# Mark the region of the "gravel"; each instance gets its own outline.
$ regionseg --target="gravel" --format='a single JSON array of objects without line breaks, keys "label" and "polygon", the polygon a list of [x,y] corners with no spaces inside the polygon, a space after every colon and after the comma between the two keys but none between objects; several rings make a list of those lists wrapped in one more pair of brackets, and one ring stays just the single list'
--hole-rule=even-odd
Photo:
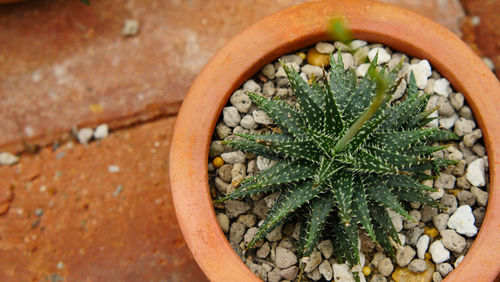
[{"label": "gravel", "polygon": [[9,152],[4,152],[0,153],[0,166],[10,166],[15,164],[19,162],[19,157]]},{"label": "gravel", "polygon": [[[378,65],[387,64],[390,70],[403,60],[402,69],[398,75],[404,77],[390,101],[396,102],[404,97],[410,72],[414,71],[417,87],[431,94],[427,109],[439,107],[433,114],[437,118],[425,127],[440,127],[449,129],[461,137],[459,141],[446,143],[449,147],[442,152],[437,152],[434,156],[456,161],[457,165],[452,165],[442,171],[437,179],[426,180],[422,183],[437,190],[428,195],[442,203],[439,207],[411,204],[410,214],[416,222],[406,220],[399,214],[391,210],[387,210],[403,245],[396,246],[396,257],[392,259],[364,233],[360,234],[360,254],[363,264],[353,267],[338,263],[334,254],[335,242],[324,237],[310,257],[301,259],[305,263],[304,276],[313,281],[323,280],[354,281],[353,273],[358,271],[362,281],[389,281],[396,265],[399,270],[417,274],[430,271],[425,261],[428,251],[436,270],[432,275],[434,281],[439,281],[446,277],[460,262],[471,244],[483,219],[488,198],[489,181],[488,176],[488,162],[481,129],[477,128],[471,110],[465,103],[464,95],[453,90],[448,80],[433,70],[427,60],[411,59],[403,54],[394,52],[380,44],[369,44],[365,41],[355,40],[348,45],[338,42],[321,42],[312,47],[322,54],[340,51],[345,68],[352,68],[358,77],[365,76],[370,62],[378,52]],[[214,137],[210,145],[210,163],[213,158],[221,156],[225,164],[218,168],[211,166],[209,172],[212,186],[219,196],[233,191],[243,179],[273,166],[277,162],[222,145],[221,141],[239,138],[233,133],[272,133],[273,121],[248,98],[247,91],[259,93],[268,98],[278,98],[286,102],[294,102],[283,67],[276,61],[264,66],[258,74],[245,82],[230,98],[215,129]],[[291,281],[296,279],[299,271],[299,264],[297,253],[300,225],[292,221],[279,226],[251,249],[244,250],[245,245],[250,241],[280,193],[267,195],[254,195],[243,199],[226,201],[216,208],[216,217],[231,245],[250,269],[265,281]],[[284,63],[298,71],[303,79],[324,79],[324,70],[319,66],[310,64],[302,57],[309,52],[305,49],[293,54],[284,55],[280,58]],[[361,272],[363,266],[371,267],[371,274],[365,277]]]},{"label": "gravel", "polygon": [[86,127],[88,128],[83,128],[77,131],[77,138],[80,143],[85,145],[89,143],[89,142],[93,136],[94,132],[92,128],[90,128]]},{"label": "gravel", "polygon": [[107,124],[101,124],[97,126],[93,134],[94,139],[98,140],[103,139],[107,137],[109,133],[109,128]]}]

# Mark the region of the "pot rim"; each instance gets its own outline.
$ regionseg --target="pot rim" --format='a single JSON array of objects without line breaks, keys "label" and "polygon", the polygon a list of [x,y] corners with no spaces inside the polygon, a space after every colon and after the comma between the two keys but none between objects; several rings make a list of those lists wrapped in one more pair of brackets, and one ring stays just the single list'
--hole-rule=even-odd
[{"label": "pot rim", "polygon": [[229,97],[240,85],[268,63],[285,54],[324,40],[331,40],[327,34],[327,20],[333,16],[342,16],[348,23],[355,38],[384,44],[393,49],[418,58],[427,59],[436,70],[449,80],[454,89],[463,93],[483,133],[483,139],[488,153],[490,177],[489,200],[482,226],[473,244],[461,264],[446,277],[446,281],[493,281],[500,271],[500,193],[497,182],[500,176],[500,148],[494,141],[500,139],[500,83],[478,56],[452,32],[431,20],[405,9],[382,3],[362,0],[332,0],[306,3],[289,8],[260,20],[240,33],[215,54],[203,69],[190,88],[179,112],[174,130],[170,158],[170,170],[171,188],[177,218],[185,239],[196,261],[211,281],[259,281],[260,279],[251,272],[232,249],[217,222],[209,191],[207,164],[210,140],[218,118]]}]

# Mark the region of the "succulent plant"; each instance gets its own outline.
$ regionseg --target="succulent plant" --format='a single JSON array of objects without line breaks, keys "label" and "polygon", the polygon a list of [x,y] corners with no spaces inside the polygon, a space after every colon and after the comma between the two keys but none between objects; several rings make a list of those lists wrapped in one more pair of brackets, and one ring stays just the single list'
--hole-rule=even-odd
[{"label": "succulent plant", "polygon": [[433,206],[437,204],[428,194],[433,189],[420,183],[424,180],[435,177],[441,168],[452,162],[434,157],[434,153],[446,147],[429,145],[433,143],[458,138],[452,132],[434,128],[422,128],[433,119],[428,116],[435,110],[425,110],[430,95],[418,90],[412,72],[405,98],[397,103],[388,102],[403,78],[398,77],[399,66],[390,71],[385,67],[377,72],[376,56],[364,77],[358,80],[353,70],[345,70],[340,53],[335,61],[335,55],[330,55],[330,71],[323,81],[308,83],[292,68],[282,64],[297,101],[295,105],[278,99],[270,100],[255,93],[248,93],[249,97],[280,127],[279,133],[265,134],[237,134],[240,138],[224,142],[232,147],[277,161],[277,164],[253,176],[246,178],[235,191],[216,200],[220,202],[230,199],[236,199],[258,193],[281,191],[279,198],[269,212],[260,228],[246,248],[251,247],[278,226],[295,217],[301,224],[298,252],[299,257],[310,256],[322,235],[332,237],[338,260],[354,265],[359,264],[358,236],[361,228],[374,241],[386,249],[389,254],[395,255],[389,238],[400,244],[398,235],[386,210],[390,208],[409,220],[413,220],[406,210],[410,201]]}]

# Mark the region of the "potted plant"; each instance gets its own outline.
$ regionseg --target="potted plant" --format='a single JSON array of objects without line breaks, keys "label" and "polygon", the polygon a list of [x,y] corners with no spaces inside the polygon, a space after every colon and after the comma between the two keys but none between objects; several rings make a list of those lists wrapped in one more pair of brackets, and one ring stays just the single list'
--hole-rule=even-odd
[{"label": "potted plant", "polygon": [[290,8],[258,22],[239,35],[218,52],[202,71],[192,86],[179,113],[172,144],[170,173],[175,207],[180,226],[188,244],[197,262],[210,279],[219,281],[244,280],[258,280],[232,250],[216,221],[208,186],[207,161],[211,136],[219,115],[231,93],[248,78],[267,63],[284,54],[326,39],[328,35],[326,23],[333,14],[346,19],[355,37],[364,40],[380,42],[410,55],[426,58],[444,75],[449,79],[455,89],[464,93],[484,133],[484,140],[488,151],[490,166],[490,196],[488,208],[480,233],[460,266],[446,278],[452,281],[459,280],[493,280],[499,272],[500,225],[499,218],[494,216],[499,212],[499,197],[495,187],[498,174],[494,163],[499,157],[499,149],[493,145],[500,133],[500,129],[497,125],[499,96],[492,93],[500,93],[499,83],[493,75],[462,41],[444,28],[423,17],[402,9],[383,4],[365,1],[329,1],[304,4]]}]

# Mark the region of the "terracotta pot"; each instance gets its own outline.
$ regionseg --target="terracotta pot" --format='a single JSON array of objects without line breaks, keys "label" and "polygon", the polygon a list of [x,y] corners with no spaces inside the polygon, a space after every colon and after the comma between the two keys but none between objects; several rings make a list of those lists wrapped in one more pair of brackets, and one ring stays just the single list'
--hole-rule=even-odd
[{"label": "terracotta pot", "polygon": [[287,9],[259,21],[238,35],[216,54],[204,68],[191,87],[180,110],[175,128],[171,150],[170,173],[174,203],[179,223],[186,241],[196,260],[209,279],[215,281],[254,281],[259,280],[245,265],[231,248],[217,222],[209,194],[207,164],[209,145],[218,117],[231,94],[246,80],[268,63],[287,53],[329,38],[326,31],[326,23],[331,16],[339,15],[345,18],[356,38],[385,44],[394,49],[418,58],[428,59],[435,68],[450,81],[456,91],[462,92],[473,111],[477,122],[483,131],[485,143],[489,158],[490,176],[490,197],[484,221],[475,241],[462,262],[445,280],[450,281],[493,281],[500,271],[500,171],[500,145],[500,84],[493,74],[479,58],[457,36],[435,22],[407,10],[380,3],[358,0],[344,1],[339,0],[303,4]]}]

